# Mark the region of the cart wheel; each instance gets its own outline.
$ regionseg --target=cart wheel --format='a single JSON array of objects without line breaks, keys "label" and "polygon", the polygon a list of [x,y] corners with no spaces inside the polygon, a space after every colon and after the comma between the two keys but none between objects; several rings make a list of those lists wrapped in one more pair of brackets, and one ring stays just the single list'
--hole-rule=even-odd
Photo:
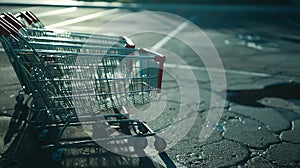
[{"label": "cart wheel", "polygon": [[138,137],[135,141],[135,147],[138,149],[145,149],[148,145],[148,140],[146,138],[142,137]]},{"label": "cart wheel", "polygon": [[47,140],[48,134],[48,130],[47,129],[43,129],[42,131],[38,133],[38,139],[39,141],[43,141]]},{"label": "cart wheel", "polygon": [[156,135],[154,145],[155,149],[159,152],[162,152],[166,149],[167,145],[166,141],[162,138],[157,136]]},{"label": "cart wheel", "polygon": [[55,162],[59,162],[63,160],[64,158],[64,148],[59,148],[55,150],[52,154],[52,160]]},{"label": "cart wheel", "polygon": [[16,96],[16,100],[18,103],[22,103],[24,100],[24,94],[20,94],[20,93]]}]

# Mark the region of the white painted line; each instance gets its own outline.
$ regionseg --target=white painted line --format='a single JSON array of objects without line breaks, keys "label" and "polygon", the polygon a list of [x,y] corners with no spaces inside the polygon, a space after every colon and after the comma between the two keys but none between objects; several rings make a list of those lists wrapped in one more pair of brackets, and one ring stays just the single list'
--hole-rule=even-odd
[{"label": "white painted line", "polygon": [[243,75],[250,76],[265,77],[269,77],[273,76],[270,74],[262,73],[252,72],[244,71],[234,70],[222,69],[210,68],[202,67],[192,66],[184,65],[170,64],[166,63],[163,65],[167,68],[185,69],[186,69],[202,71],[210,71],[222,73],[224,72],[228,74],[232,74]]},{"label": "white painted line", "polygon": [[50,16],[55,15],[67,13],[73,12],[77,10],[77,7],[71,7],[67,8],[61,9],[45,12],[36,14],[39,18],[42,17]]},{"label": "white painted line", "polygon": [[4,48],[0,48],[0,52],[5,52]]},{"label": "white painted line", "polygon": [[[152,48],[152,50],[156,51],[164,45],[175,36],[182,30],[187,26],[189,25],[190,21],[188,20],[184,22],[177,27],[171,32],[161,40],[155,44]],[[195,17],[193,17],[189,20],[191,20],[195,19]]]},{"label": "white painted line", "polygon": [[72,19],[71,19],[61,22],[46,26],[46,27],[50,28],[54,28],[70,25],[76,23],[77,23],[88,20],[98,17],[106,15],[115,13],[119,11],[119,9],[110,9],[112,10],[108,10],[99,12],[84,16]]},{"label": "white painted line", "polygon": [[269,77],[273,76],[271,74],[261,73],[253,72],[243,71],[235,70],[221,69],[217,69],[209,68],[201,67],[200,71],[201,70],[205,70],[217,72],[224,72],[225,70],[225,73],[230,74],[234,74],[243,75],[250,76],[265,77]]},{"label": "white painted line", "polygon": [[89,31],[96,30],[100,27],[95,27],[81,26],[69,26],[65,28],[71,31]]},{"label": "white painted line", "polygon": [[[261,73],[251,72],[234,70],[230,70],[211,68],[201,67],[185,65],[170,64],[166,63],[163,65],[167,68],[171,68],[186,69],[204,71],[210,71],[223,73],[225,70],[225,73],[234,74],[244,75],[253,76],[264,77],[268,77],[272,76],[271,74]],[[189,20],[187,20],[181,24],[175,29],[171,32],[165,37],[154,45],[152,48],[152,50],[156,51],[164,45],[175,36],[189,24]],[[196,17],[192,17],[190,20],[194,20],[195,18]]]}]

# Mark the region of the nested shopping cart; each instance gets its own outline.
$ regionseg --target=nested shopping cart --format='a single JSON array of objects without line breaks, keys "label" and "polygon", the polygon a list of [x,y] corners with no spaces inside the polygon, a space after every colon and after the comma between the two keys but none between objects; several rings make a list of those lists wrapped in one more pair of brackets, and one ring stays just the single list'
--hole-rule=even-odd
[{"label": "nested shopping cart", "polygon": [[28,23],[26,22],[21,22],[24,20],[30,21],[33,23],[27,15],[31,12],[27,11],[25,12],[20,12],[18,16],[19,20],[14,16],[10,13],[4,13],[1,15],[1,19],[8,23],[5,24],[10,24],[14,27],[15,31],[21,34],[32,41],[38,42],[39,41],[45,42],[66,43],[74,44],[79,45],[87,45],[100,46],[119,47],[134,48],[135,46],[131,39],[125,36],[120,36],[122,37],[103,35],[98,34],[76,33],[70,32],[58,33],[52,30],[45,29],[44,27],[40,28],[39,27],[31,28],[32,26],[22,23]]},{"label": "nested shopping cart", "polygon": [[[12,14],[8,13],[3,13],[0,17],[0,23],[13,34],[21,38],[32,46],[37,51],[41,49],[54,50],[64,52],[68,51],[77,52],[83,52],[81,49],[84,44],[85,48],[85,52],[95,52],[99,54],[103,54],[108,52],[117,54],[123,53],[121,54],[126,54],[131,52],[130,48],[134,48],[135,47],[133,43],[130,39],[126,37],[122,37],[122,41],[117,37],[106,36],[102,35],[94,35],[97,37],[95,41],[94,37],[86,36],[84,37],[86,38],[90,37],[92,40],[87,41],[86,39],[81,40],[75,39],[63,38],[56,36],[50,37],[41,35],[39,36],[29,36],[26,27],[15,18]],[[37,32],[42,32],[41,30]],[[47,58],[50,59],[52,58]]]},{"label": "nested shopping cart", "polygon": [[[57,41],[55,37],[50,43],[48,40],[44,40],[47,42],[37,42],[32,40],[18,31],[18,29],[11,24],[10,19],[9,21],[5,20],[5,17],[1,17],[4,15],[1,15],[0,20],[0,24],[6,29],[15,36],[21,39],[20,43],[26,42],[27,43],[22,45],[29,45],[35,49],[38,53],[41,50],[53,50],[61,52],[85,52],[103,54],[109,53],[118,54],[129,54],[132,52],[131,48],[123,47],[108,46],[96,45],[89,43],[88,42],[82,50],[82,46],[84,45],[80,44],[80,45],[72,43]],[[25,86],[26,80],[20,80],[23,85],[24,86]],[[47,57],[47,61],[56,59],[55,58]],[[18,75],[21,77],[18,79],[22,79],[24,75]],[[25,92],[28,88],[28,86],[25,90]],[[12,23],[16,23],[18,22],[14,22]]]},{"label": "nested shopping cart", "polygon": [[[40,31],[49,32],[55,32],[54,30],[46,29],[44,25],[36,15],[31,11],[22,11],[15,15],[15,17],[19,20],[25,25],[26,25],[27,29],[31,31],[36,31],[36,30]],[[73,32],[57,33],[56,31],[57,35],[62,36],[74,38],[88,38],[92,35],[88,33],[77,32]],[[100,37],[100,38],[103,37],[114,38],[113,36],[109,36],[100,34],[93,34],[93,36]]]},{"label": "nested shopping cart", "polygon": [[[160,140],[150,128],[143,122],[136,119],[130,119],[130,115],[126,111],[124,106],[132,104],[135,105],[142,105],[150,102],[155,99],[161,88],[163,68],[165,57],[152,51],[144,49],[124,48],[111,48],[105,52],[98,50],[92,46],[81,46],[82,50],[74,49],[73,46],[62,45],[44,44],[40,47],[34,46],[19,34],[12,33],[8,26],[0,22],[1,28],[1,41],[4,48],[22,85],[28,94],[32,95],[32,101],[27,119],[27,122],[43,129],[39,136],[42,139],[46,137],[48,128],[58,127],[62,128],[57,135],[56,140],[41,147],[46,148],[54,148],[52,156],[53,161],[61,161],[63,154],[63,149],[67,147],[96,142],[121,140],[133,137],[142,137],[155,136],[156,139]],[[75,125],[85,125],[92,126],[92,132],[99,125],[107,125],[107,127],[101,127],[103,130],[110,129],[116,130],[113,135],[108,132],[106,135],[95,136],[93,140],[89,138],[81,140],[63,141],[61,137],[64,131],[68,126]],[[135,140],[139,147],[144,148],[147,143],[145,138]],[[156,145],[157,150],[161,150],[163,145]]]},{"label": "nested shopping cart", "polygon": [[[93,35],[93,37],[101,39],[102,38],[109,38],[113,39],[115,38],[119,38],[123,39],[124,36],[120,37],[109,36],[100,34],[93,34],[78,32],[68,32],[60,33],[53,30],[47,29],[37,16],[31,11],[22,11],[15,15],[15,17],[19,20],[25,25],[29,32],[36,32],[40,31],[46,33],[47,35],[47,32],[49,36],[55,36],[66,37],[75,39],[79,38],[80,39],[86,39],[90,38],[91,35]],[[130,46],[133,43],[128,43]],[[129,40],[127,39],[125,37],[125,40]],[[127,42],[130,42],[130,38],[129,41]]]}]

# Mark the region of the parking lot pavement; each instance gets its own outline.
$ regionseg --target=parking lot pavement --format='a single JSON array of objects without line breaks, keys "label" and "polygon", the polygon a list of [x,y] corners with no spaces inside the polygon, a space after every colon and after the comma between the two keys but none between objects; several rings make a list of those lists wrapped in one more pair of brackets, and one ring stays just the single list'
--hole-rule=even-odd
[{"label": "parking lot pavement", "polygon": [[[152,129],[162,135],[170,135],[164,132],[173,126],[177,131],[171,132],[172,136],[166,136],[168,145],[174,145],[167,150],[168,154],[178,167],[300,167],[299,121],[300,119],[299,88],[299,44],[300,40],[299,27],[300,23],[298,10],[293,7],[251,7],[243,6],[241,10],[235,6],[207,6],[184,8],[177,7],[159,8],[154,12],[149,12],[139,8],[126,8],[118,9],[46,6],[1,6],[1,12],[8,11],[14,13],[23,10],[30,10],[37,14],[46,26],[53,28],[71,31],[78,31],[91,33],[95,32],[111,35],[128,35],[138,47],[152,48],[166,55],[167,59],[165,66],[163,85],[163,91],[167,96],[167,103],[159,117],[148,122]],[[112,165],[116,167],[140,167],[147,166],[163,167],[162,163],[155,155],[148,158],[133,158],[114,155],[94,145],[67,150],[65,158],[60,164],[52,164],[48,166],[71,167],[92,167]],[[10,143],[0,142],[2,167],[23,164],[31,167],[43,165],[50,160],[46,152],[40,152],[37,146],[38,142],[35,137],[30,137],[34,132],[26,127],[23,132],[15,133]],[[15,74],[2,48],[1,50],[0,65],[1,80],[0,84],[1,130],[1,140],[7,135],[10,120],[8,116],[14,113],[15,97],[18,93],[20,86]],[[224,99],[226,94],[225,106],[215,114],[221,116],[211,116],[213,97]],[[200,130],[212,130],[203,141],[199,141]],[[206,61],[216,59],[216,52],[222,62],[222,67]],[[226,78],[226,85],[219,90],[217,86],[223,86],[221,78],[225,72]],[[70,134],[75,132],[81,136],[81,131],[71,127]],[[192,125],[189,129],[182,132],[185,125]],[[14,159],[5,160],[8,156]],[[181,115],[179,121],[176,115]],[[187,110],[181,114],[182,109]],[[179,141],[174,144],[172,140]]]}]

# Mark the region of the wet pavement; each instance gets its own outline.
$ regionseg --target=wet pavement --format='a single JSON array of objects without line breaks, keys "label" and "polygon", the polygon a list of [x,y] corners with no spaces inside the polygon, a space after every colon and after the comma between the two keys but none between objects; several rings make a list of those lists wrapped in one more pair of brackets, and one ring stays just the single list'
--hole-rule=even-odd
[{"label": "wet pavement", "polygon": [[[300,51],[299,10],[294,10],[295,6],[282,9],[267,7],[241,7],[248,10],[224,7],[200,6],[198,11],[196,7],[186,8],[170,7],[158,10],[175,14],[189,19],[195,16],[193,23],[203,30],[216,48],[224,65],[227,84],[226,90],[213,91],[220,95],[227,94],[225,106],[219,121],[210,125],[204,125],[209,113],[211,94],[211,81],[206,71],[202,69],[204,65],[190,49],[175,39],[165,44],[164,48],[178,55],[187,62],[193,71],[198,85],[201,98],[198,109],[194,109],[192,105],[185,104],[189,110],[185,113],[196,112],[196,119],[191,128],[181,140],[166,151],[170,157],[178,167],[283,167],[300,167],[300,97],[299,93],[300,71],[299,67],[300,57]],[[9,124],[15,121],[11,117],[16,107],[16,102],[15,98],[20,88],[17,78],[3,50],[0,50],[0,93],[0,111],[1,115],[0,130],[0,167],[128,167],[165,167],[157,155],[143,158],[132,158],[114,154],[96,145],[84,146],[66,149],[64,161],[58,163],[52,163],[50,156],[51,151],[41,151],[36,135],[36,130],[20,123],[18,129],[12,129]],[[91,33],[104,24],[121,16],[134,13],[143,9],[121,9],[103,16],[98,17],[92,14],[111,9],[97,8],[82,8],[35,6],[0,6],[0,12],[8,11],[14,13],[23,10],[31,10],[41,16],[41,20],[47,25],[53,25],[66,30],[89,32]],[[179,69],[176,75],[168,74],[175,70],[172,61],[166,63],[166,71],[163,82],[163,90],[168,94],[168,102],[162,114],[157,120],[148,122],[152,129],[158,132],[171,125],[180,108],[180,88],[176,83],[176,79],[191,80],[185,73],[185,69]],[[142,21],[137,17],[108,30],[104,29],[103,32],[112,35],[125,35],[129,34],[138,47],[144,47],[155,46],[164,36],[150,32],[140,34],[130,34],[141,31],[138,23]],[[205,44],[201,43],[189,33],[193,33],[183,28],[178,36],[187,36],[196,47],[203,49],[202,55],[209,54]],[[157,29],[166,34],[170,33],[180,24],[170,21]],[[199,142],[199,132],[205,127],[212,127],[213,131],[205,141]],[[74,135],[81,137],[86,135],[80,128],[70,127],[65,136]],[[147,19],[150,29],[157,26],[150,23],[151,20],[160,21],[153,15]],[[71,20],[88,15],[92,18],[85,20]],[[52,11],[58,12],[63,10],[63,14],[55,15]],[[190,93],[189,99],[193,99],[194,93]],[[169,54],[169,60],[174,58]],[[66,23],[66,19],[73,22]],[[185,83],[188,88],[189,83]]]}]

